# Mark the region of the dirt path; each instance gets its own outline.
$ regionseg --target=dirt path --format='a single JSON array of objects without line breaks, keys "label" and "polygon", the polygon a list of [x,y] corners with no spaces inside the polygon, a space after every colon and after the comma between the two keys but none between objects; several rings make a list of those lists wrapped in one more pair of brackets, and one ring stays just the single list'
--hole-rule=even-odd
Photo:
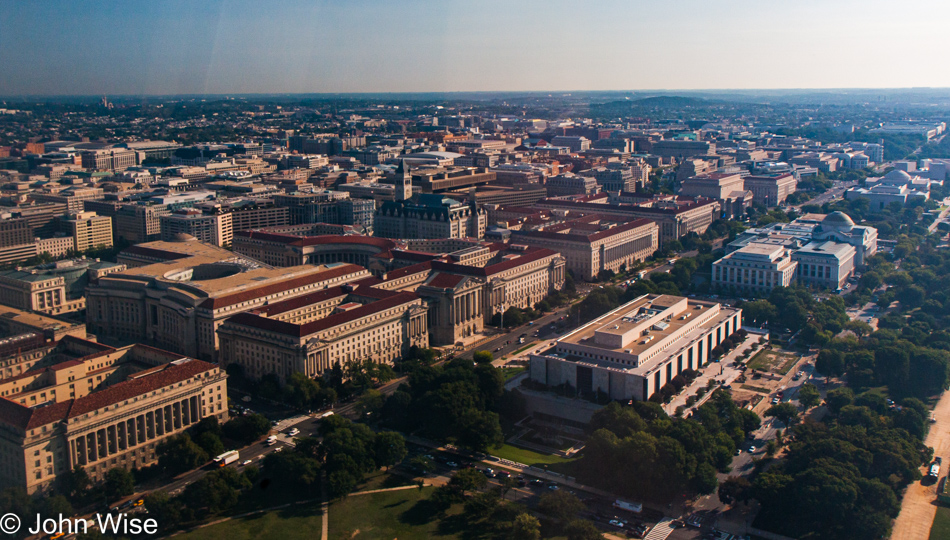
[{"label": "dirt path", "polygon": [[[908,486],[902,501],[900,513],[894,523],[891,540],[928,540],[932,523],[936,513],[936,484],[926,485],[916,482]],[[945,464],[950,456],[950,392],[945,392],[934,409],[934,415],[936,423],[931,424],[925,444],[934,448],[934,455],[945,458]],[[946,474],[945,470],[941,473]]]}]

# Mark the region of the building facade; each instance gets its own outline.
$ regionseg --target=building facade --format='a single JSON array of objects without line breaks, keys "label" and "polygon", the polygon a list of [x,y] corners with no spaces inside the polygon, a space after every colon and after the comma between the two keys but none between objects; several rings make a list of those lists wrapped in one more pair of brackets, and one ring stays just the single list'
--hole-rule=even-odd
[{"label": "building facade", "polygon": [[718,288],[732,288],[760,293],[765,293],[775,287],[788,287],[796,277],[797,262],[792,258],[792,251],[781,245],[762,243],[751,243],[714,262],[712,270],[712,285]]},{"label": "building facade", "polygon": [[20,371],[19,375],[0,379],[0,480],[4,485],[21,487],[31,494],[49,492],[58,476],[81,466],[93,481],[103,481],[106,471],[115,467],[130,469],[148,466],[156,462],[156,447],[167,438],[178,434],[204,418],[213,417],[223,422],[228,416],[226,373],[216,365],[140,345],[115,348],[68,336],[51,347],[42,344],[38,355],[23,354],[0,361],[9,369]]},{"label": "building facade", "polygon": [[560,387],[584,396],[604,395],[613,400],[648,400],[664,386],[687,369],[695,370],[709,362],[714,349],[741,327],[741,310],[713,303],[666,295],[644,295],[559,338],[550,350],[530,356],[530,376],[533,381],[551,387]]}]

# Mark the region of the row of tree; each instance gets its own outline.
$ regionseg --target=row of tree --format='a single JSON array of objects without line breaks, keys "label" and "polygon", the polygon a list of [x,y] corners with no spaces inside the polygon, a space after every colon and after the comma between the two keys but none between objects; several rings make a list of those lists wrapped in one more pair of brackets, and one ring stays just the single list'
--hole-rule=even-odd
[{"label": "row of tree", "polygon": [[629,497],[654,500],[668,500],[682,493],[712,493],[717,487],[716,472],[728,469],[736,450],[749,433],[760,426],[760,418],[750,411],[736,406],[727,392],[718,390],[691,418],[669,418],[658,404],[647,402],[635,402],[628,407],[612,403],[595,414],[589,426],[593,431],[578,466],[578,476],[586,483]]}]

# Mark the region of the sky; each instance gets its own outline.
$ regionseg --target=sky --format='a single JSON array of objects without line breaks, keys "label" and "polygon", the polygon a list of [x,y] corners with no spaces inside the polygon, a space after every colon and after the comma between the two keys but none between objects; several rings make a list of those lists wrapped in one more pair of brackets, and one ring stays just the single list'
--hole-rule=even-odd
[{"label": "sky", "polygon": [[948,0],[598,0],[594,1],[396,0],[202,0],[198,1],[128,0],[10,0],[0,3],[0,95],[138,95],[260,93],[512,91],[950,87],[950,71],[945,50],[950,8]]}]

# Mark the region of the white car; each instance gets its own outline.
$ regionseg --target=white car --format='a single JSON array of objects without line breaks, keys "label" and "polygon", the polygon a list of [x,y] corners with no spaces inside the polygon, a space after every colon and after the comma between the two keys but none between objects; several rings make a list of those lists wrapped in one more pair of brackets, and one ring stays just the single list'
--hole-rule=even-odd
[{"label": "white car", "polygon": [[249,459],[242,462],[242,466],[246,466],[252,463],[252,460]]},{"label": "white car", "polygon": [[292,428],[288,433],[288,435],[292,437],[298,435],[299,433],[299,429],[297,428]]}]

